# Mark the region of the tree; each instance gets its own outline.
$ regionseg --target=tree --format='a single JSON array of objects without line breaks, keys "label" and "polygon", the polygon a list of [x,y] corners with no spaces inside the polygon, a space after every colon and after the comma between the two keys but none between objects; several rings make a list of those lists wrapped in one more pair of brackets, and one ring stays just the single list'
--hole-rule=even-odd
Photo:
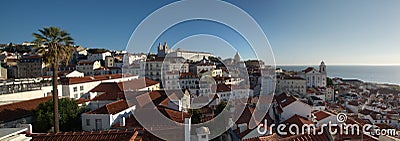
[{"label": "tree", "polygon": [[[67,98],[62,98],[64,99],[60,99],[58,105],[59,105],[60,125],[60,130],[63,131],[80,131],[81,129],[81,114],[88,111],[89,109],[85,106],[79,107],[75,100]],[[36,110],[34,110],[34,114],[33,118],[34,120],[33,124],[33,128],[35,132],[48,132],[54,124],[53,125],[54,117],[54,113],[53,102],[51,99],[50,101],[43,103],[40,104]]]},{"label": "tree", "polygon": [[190,109],[189,112],[191,115],[191,123],[193,124],[197,124],[201,123],[202,115],[202,114],[200,109]]},{"label": "tree", "polygon": [[328,82],[326,82],[327,86],[333,86],[333,80],[331,78],[327,77],[326,81]]},{"label": "tree", "polygon": [[219,114],[224,110],[227,105],[227,102],[223,101],[219,104],[218,104],[214,112],[214,114],[215,116]]},{"label": "tree", "polygon": [[63,61],[68,64],[70,58],[74,48],[70,45],[74,44],[73,40],[68,33],[64,30],[62,30],[58,27],[46,27],[42,29],[38,29],[39,33],[35,33],[31,34],[35,37],[34,43],[36,43],[37,53],[43,56],[43,62],[48,65],[52,66],[53,70],[53,75],[52,80],[53,84],[53,98],[54,104],[53,102],[54,108],[54,131],[57,132],[59,131],[58,108],[58,92],[57,88],[58,76],[58,70],[59,64]]}]

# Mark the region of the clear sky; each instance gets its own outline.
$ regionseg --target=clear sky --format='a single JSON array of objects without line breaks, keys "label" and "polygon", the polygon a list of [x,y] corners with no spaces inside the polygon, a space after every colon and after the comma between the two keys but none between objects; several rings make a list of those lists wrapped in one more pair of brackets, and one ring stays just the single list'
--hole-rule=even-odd
[{"label": "clear sky", "polygon": [[[382,64],[400,64],[400,0],[336,0],[332,1],[310,0],[240,0],[228,2],[241,8],[253,17],[258,23],[266,34],[274,52],[277,64],[317,64],[323,59],[328,65],[349,64],[367,65]],[[162,0],[121,0],[117,1],[101,0],[71,0],[67,1],[41,0],[32,1],[28,0],[7,0],[0,2],[0,43],[19,43],[33,40],[32,33],[45,26],[58,26],[70,32],[75,39],[77,44],[87,47],[98,47],[116,50],[124,50],[132,33],[142,20],[155,10],[174,1]],[[246,54],[244,40],[234,32],[220,24],[203,21],[194,21],[186,23],[182,23],[173,27],[160,37],[157,42],[167,41],[171,47],[179,41],[192,34],[185,34],[188,32],[200,34],[213,32],[215,36],[225,36],[224,40],[236,48],[241,54]],[[213,43],[203,42],[198,48]],[[209,38],[205,36],[198,40]],[[215,42],[223,43],[220,39]]]}]

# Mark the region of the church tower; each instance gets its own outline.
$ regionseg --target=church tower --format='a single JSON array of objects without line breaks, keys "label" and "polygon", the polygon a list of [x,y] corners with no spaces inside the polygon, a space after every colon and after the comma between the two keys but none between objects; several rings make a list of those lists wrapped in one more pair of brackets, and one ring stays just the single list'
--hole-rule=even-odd
[{"label": "church tower", "polygon": [[322,74],[326,74],[326,66],[323,60],[319,66],[319,72],[324,73]]},{"label": "church tower", "polygon": [[168,46],[166,42],[164,42],[164,46],[163,44],[162,46],[160,42],[157,49],[157,57],[165,57],[168,52]]},{"label": "church tower", "polygon": [[234,59],[235,63],[241,62],[240,61],[240,57],[237,51],[234,57]]}]

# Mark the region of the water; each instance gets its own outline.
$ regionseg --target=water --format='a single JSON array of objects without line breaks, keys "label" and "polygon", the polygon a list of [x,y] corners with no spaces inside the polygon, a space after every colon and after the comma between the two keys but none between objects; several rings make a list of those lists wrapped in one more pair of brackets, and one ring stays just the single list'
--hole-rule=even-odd
[{"label": "water", "polygon": [[[400,84],[400,66],[327,66],[327,72],[329,77],[353,78],[356,78],[365,81],[370,82],[385,83]],[[277,66],[277,68],[281,68],[287,70],[293,70],[298,71],[303,70],[310,66]],[[318,69],[318,66],[311,66],[313,67],[317,69]]]}]

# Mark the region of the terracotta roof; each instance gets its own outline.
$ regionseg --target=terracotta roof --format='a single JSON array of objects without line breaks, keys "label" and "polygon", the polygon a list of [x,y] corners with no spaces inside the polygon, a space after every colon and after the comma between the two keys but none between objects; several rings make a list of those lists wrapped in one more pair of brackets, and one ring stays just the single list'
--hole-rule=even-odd
[{"label": "terracotta roof", "polygon": [[104,106],[97,109],[93,111],[87,112],[87,114],[115,114],[124,110],[128,108],[129,108],[129,107],[126,101],[124,100],[121,100],[107,104]]},{"label": "terracotta roof", "polygon": [[315,69],[313,67],[309,67],[304,70],[302,71],[306,73],[307,73]]},{"label": "terracotta roof", "polygon": [[36,109],[39,105],[40,104],[48,101],[52,99],[52,98],[53,97],[50,96],[46,97],[34,99],[23,101],[13,103],[0,106],[0,123],[11,121],[19,119],[33,115],[32,110]]},{"label": "terracotta roof", "polygon": [[187,118],[191,117],[188,113],[174,110],[166,107],[162,107],[158,106],[157,108],[163,115],[172,120],[180,123],[184,123],[184,119]]},{"label": "terracotta roof", "polygon": [[313,113],[316,118],[314,118],[318,121],[319,121],[328,117],[332,115],[334,115],[324,111],[318,111]]},{"label": "terracotta roof", "polygon": [[[113,79],[122,78],[122,74],[109,74],[107,75],[92,76],[78,77],[71,77],[61,78],[60,80],[62,85],[67,85],[83,83],[91,82],[95,81],[99,81]],[[124,75],[124,77],[127,77],[132,75]]]},{"label": "terracotta roof", "polygon": [[[332,140],[329,134],[327,133],[330,132],[326,130],[322,132],[322,134],[318,135],[320,134],[300,134],[287,137],[279,139],[279,141],[330,141]],[[317,130],[316,133],[319,133],[321,129],[322,130],[324,129],[318,128],[320,129],[315,129]]]},{"label": "terracotta roof", "polygon": [[276,99],[278,104],[281,105],[282,109],[283,108],[289,105],[297,100],[297,99],[292,96],[289,96],[285,93],[283,93],[277,96],[275,96],[275,100]]},{"label": "terracotta roof", "polygon": [[119,82],[118,85],[119,87],[124,89],[127,90],[136,90],[140,89],[154,85],[159,84],[159,82],[153,80],[148,78],[137,78],[139,79],[134,79],[129,81]]},{"label": "terracotta roof", "polygon": [[80,61],[76,63],[79,65],[91,65],[97,61]]},{"label": "terracotta roof", "polygon": [[224,92],[231,91],[231,87],[230,86],[223,83],[219,83],[221,84],[217,84],[217,92]]},{"label": "terracotta roof", "polygon": [[154,85],[158,84],[159,82],[146,78],[137,78],[139,79],[128,80],[130,81],[116,82],[105,82],[100,84],[91,90],[89,91],[92,92],[103,92],[105,93],[96,96],[93,100],[110,100],[125,99],[124,89],[125,90],[129,90],[133,91]]},{"label": "terracotta roof", "polygon": [[123,141],[128,140],[132,141],[137,137],[138,133],[138,131],[130,130],[110,130],[108,131],[87,132],[70,132],[58,133],[30,134],[26,135],[29,137],[32,137],[31,141],[47,141],[54,140],[73,141],[105,141],[114,140]]},{"label": "terracotta roof", "polygon": [[291,124],[295,124],[299,126],[300,127],[306,124],[314,124],[314,123],[306,118],[296,114],[294,115],[288,119],[282,122],[284,124],[288,123]]},{"label": "terracotta roof", "polygon": [[385,123],[379,123],[381,124],[377,123],[375,125],[379,127],[381,129],[396,129],[396,128],[392,126]]}]

